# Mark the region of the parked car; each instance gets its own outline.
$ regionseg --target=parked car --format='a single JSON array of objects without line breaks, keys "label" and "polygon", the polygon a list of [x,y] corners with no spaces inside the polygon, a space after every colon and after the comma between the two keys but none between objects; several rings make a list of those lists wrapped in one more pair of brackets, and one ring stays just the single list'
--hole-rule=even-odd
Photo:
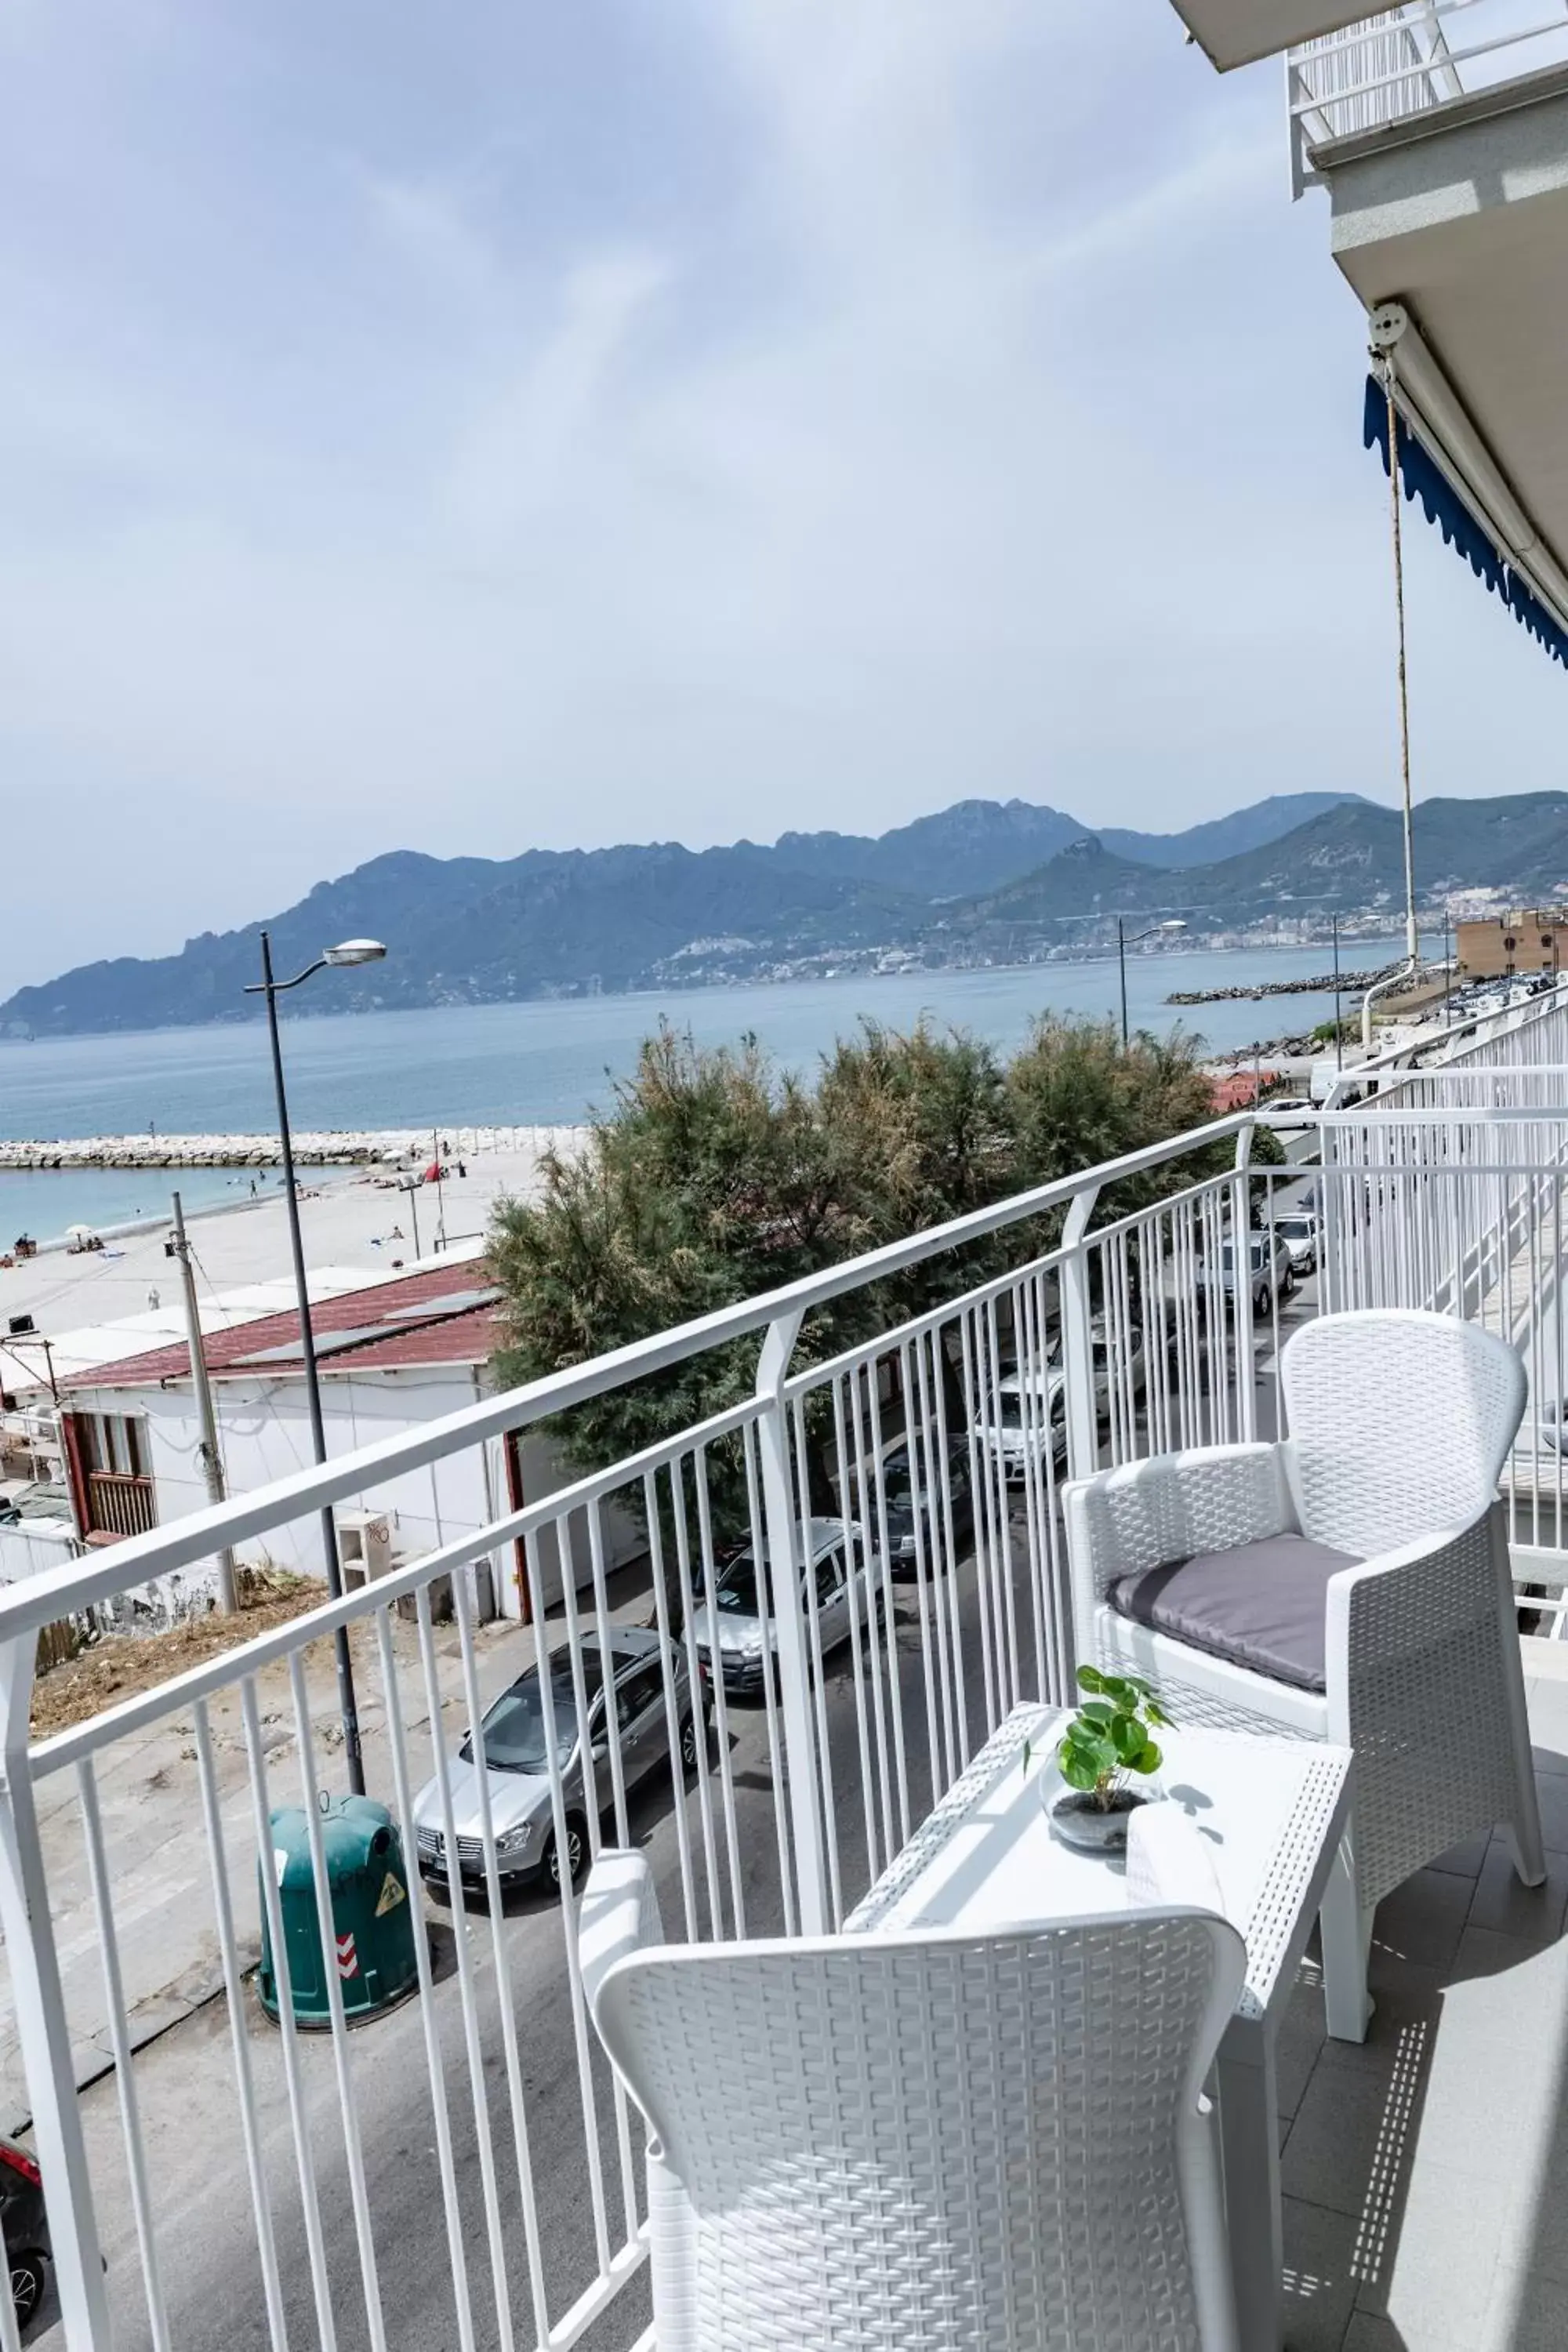
[{"label": "parked car", "polygon": [[[996,1384],[994,1410],[977,1415],[973,1431],[982,1445],[998,1459],[1008,1482],[1022,1482],[1032,1460],[1043,1460],[1047,1443],[1054,1462],[1062,1463],[1067,1454],[1066,1380],[1060,1339],[1052,1344],[1046,1364],[1026,1376],[1017,1369],[1003,1375]],[[1110,1419],[1113,1369],[1104,1318],[1097,1315],[1090,1324],[1092,1381],[1097,1420]],[[1114,1377],[1119,1386],[1124,1378],[1134,1398],[1142,1392],[1146,1373],[1144,1337],[1141,1325],[1133,1323],[1117,1338]]]},{"label": "parked car", "polygon": [[32,2152],[13,2140],[0,2137],[0,2227],[9,2261],[12,2295],[18,2331],[26,2330],[37,2315],[46,2290],[52,2256],[40,2169]]},{"label": "parked car", "polygon": [[[1254,1231],[1247,1236],[1247,1254],[1253,1315],[1268,1317],[1276,1298],[1286,1299],[1294,1290],[1296,1277],[1289,1249],[1273,1233]],[[1226,1240],[1221,1250],[1222,1280],[1225,1289],[1235,1293],[1237,1248],[1233,1240]]]},{"label": "parked car", "polygon": [[1285,1249],[1293,1273],[1299,1277],[1315,1272],[1319,1257],[1319,1223],[1315,1211],[1292,1211],[1280,1213],[1274,1219],[1274,1233]]},{"label": "parked car", "polygon": [[[563,1874],[554,1823],[549,1769],[549,1742],[553,1734],[566,1812],[566,1874],[574,1883],[589,1857],[586,1782],[571,1661],[563,1651],[548,1659],[548,1696],[535,1664],[502,1692],[481,1720],[484,1767],[476,1764],[471,1738],[464,1740],[448,1763],[459,1879],[479,1887],[485,1880],[479,1771],[486,1771],[499,1875],[504,1887],[536,1871],[558,1887]],[[685,1659],[679,1646],[650,1630],[626,1626],[602,1641],[592,1633],[582,1640],[582,1676],[588,1705],[587,1737],[595,1765],[594,1792],[601,1811],[608,1811],[613,1791],[606,1712],[606,1682],[616,1710],[624,1781],[629,1786],[669,1761],[668,1724],[664,1692],[667,1676],[673,1693],[681,1766],[690,1769],[705,1751],[705,1709],[692,1704]],[[414,1808],[420,1871],[438,1895],[449,1890],[439,1782],[434,1776],[418,1793]]]},{"label": "parked car", "polygon": [[1133,1397],[1142,1394],[1146,1375],[1144,1329],[1134,1307],[1133,1318],[1117,1336],[1113,1367],[1104,1316],[1096,1316],[1091,1319],[1090,1331],[1094,1390],[1097,1408],[1101,1418],[1108,1418],[1113,1381],[1120,1387],[1123,1381]]},{"label": "parked car", "polygon": [[[928,1572],[945,1556],[943,1547],[949,1536],[955,1548],[966,1543],[973,1528],[974,1512],[967,1444],[954,1437],[947,1444],[945,1475],[931,1476],[935,1445],[918,1447],[922,1482],[917,1494],[911,1472],[909,1444],[903,1441],[885,1455],[881,1465],[881,1491],[886,1506],[885,1543],[890,1575],[897,1580],[913,1580],[918,1573],[916,1532],[918,1520],[925,1566]],[[875,1527],[878,1503],[874,1478],[866,1514]]]},{"label": "parked car", "polygon": [[[850,1637],[852,1608],[866,1623],[877,1606],[867,1565],[864,1530],[841,1519],[821,1517],[797,1527],[798,1552],[808,1564],[802,1575],[800,1603],[804,1614],[807,1607],[805,1575],[813,1579],[820,1647],[825,1655]],[[765,1658],[777,1650],[777,1628],[771,1614],[764,1618],[754,1550],[750,1544],[718,1569],[712,1588],[712,1624],[716,1626],[720,1665],[726,1695],[752,1696],[763,1691]],[[712,1676],[710,1607],[706,1586],[700,1575],[693,1586],[692,1632],[702,1673]]]},{"label": "parked car", "polygon": [[1065,1460],[1067,1443],[1065,1381],[1061,1368],[1036,1369],[1027,1376],[1016,1370],[1003,1375],[996,1383],[994,1405],[979,1413],[973,1427],[981,1446],[999,1463],[1006,1482],[1022,1482],[1031,1468],[1043,1463],[1047,1448],[1054,1462]]}]

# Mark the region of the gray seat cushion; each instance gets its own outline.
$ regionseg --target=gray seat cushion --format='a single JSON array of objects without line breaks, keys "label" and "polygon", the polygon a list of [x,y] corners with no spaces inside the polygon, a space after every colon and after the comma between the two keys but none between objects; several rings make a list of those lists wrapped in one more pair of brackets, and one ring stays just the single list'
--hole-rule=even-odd
[{"label": "gray seat cushion", "polygon": [[1117,1612],[1168,1637],[1285,1684],[1319,1693],[1325,1691],[1326,1583],[1339,1570],[1360,1564],[1355,1557],[1298,1534],[1285,1533],[1121,1577],[1110,1585],[1107,1598]]}]

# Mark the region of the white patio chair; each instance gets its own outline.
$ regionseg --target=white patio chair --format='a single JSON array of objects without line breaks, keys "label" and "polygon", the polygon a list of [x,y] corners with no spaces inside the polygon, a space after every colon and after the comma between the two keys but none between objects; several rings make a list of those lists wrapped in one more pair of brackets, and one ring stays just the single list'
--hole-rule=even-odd
[{"label": "white patio chair", "polygon": [[[1201,2089],[1241,1986],[1246,1956],[1233,1928],[1205,1908],[1162,1906],[1078,1919],[1043,1929],[665,1947],[646,1857],[606,1851],[593,1868],[582,1906],[579,1945],[585,1991],[602,2042],[647,2124],[654,2336],[660,2352],[1237,2352],[1216,2151]],[[1133,1872],[1145,1896],[1171,1884],[1170,1837],[1156,1837]]]},{"label": "white patio chair", "polygon": [[1352,1826],[1322,1914],[1329,2031],[1340,2039],[1363,2040],[1370,2015],[1365,1971],[1375,1904],[1407,1876],[1471,1833],[1507,1823],[1521,1880],[1539,1885],[1544,1871],[1514,1599],[1497,1483],[1524,1409],[1526,1377],[1515,1350],[1476,1327],[1434,1314],[1375,1310],[1321,1317],[1296,1331],[1280,1355],[1289,1440],[1175,1453],[1102,1474],[1063,1488],[1079,1659],[1138,1673],[1161,1685],[1173,1718],[1289,1732],[1350,1746],[1355,1756]]}]

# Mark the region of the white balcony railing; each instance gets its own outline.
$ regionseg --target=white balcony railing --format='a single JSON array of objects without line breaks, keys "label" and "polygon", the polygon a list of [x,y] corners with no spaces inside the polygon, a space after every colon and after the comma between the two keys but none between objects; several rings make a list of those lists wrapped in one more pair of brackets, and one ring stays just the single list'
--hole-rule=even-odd
[{"label": "white balcony railing", "polygon": [[[1177,1445],[1274,1433],[1277,1356],[1291,1318],[1317,1305],[1248,1277],[1247,1223],[1314,1186],[1323,1225],[1322,1302],[1426,1304],[1493,1322],[1526,1347],[1539,1410],[1510,1478],[1522,1582],[1547,1587],[1568,1548],[1560,1465],[1539,1424],[1566,1389],[1556,1310],[1568,1113],[1489,1097],[1521,1085],[1517,1065],[1395,1074],[1370,1109],[1318,1115],[1290,1134],[1311,1165],[1254,1166],[1255,1119],[1242,1115],[1068,1180],[71,1563],[0,1594],[0,1905],[16,2040],[4,2063],[24,2084],[47,2195],[68,2347],[206,2345],[258,2345],[628,2346],[646,2340],[645,2221],[637,2126],[590,2041],[571,1904],[510,1890],[484,1775],[464,1822],[457,1746],[533,1654],[534,1631],[479,1627],[467,1570],[521,1542],[540,1643],[558,1659],[572,1696],[547,1745],[548,1833],[647,1845],[668,1916],[693,1938],[836,1927],[1017,1700],[1065,1694],[1071,1668],[1057,1489],[1064,1475]],[[39,1627],[233,1546],[254,1546],[331,1504],[721,1347],[755,1368],[724,1412],[65,1731],[30,1737],[33,1650]],[[390,1807],[411,1873],[419,1850],[415,1792],[433,1776],[445,1853],[469,1838],[477,1883],[447,1885],[417,1950],[417,1997],[356,2033],[346,2026],[328,1929],[326,2032],[294,2026],[270,1819],[279,1804],[315,1810],[339,1775],[328,1633],[353,1630],[369,1790]],[[664,1639],[655,1759],[627,1752],[615,1708],[574,1768],[572,1726],[589,1720],[595,1646],[634,1617]],[[719,1570],[749,1545],[777,1632],[777,1668],[750,1697],[701,1672],[720,1646]],[[136,2050],[186,1948],[212,1971],[167,2047]],[[601,1521],[611,1502],[639,1509],[648,1536],[647,1575],[607,1577]],[[1532,1088],[1568,1059],[1568,1018],[1552,1001],[1529,1026]],[[282,2024],[260,2022],[249,1976],[264,1916],[281,1965]],[[802,1527],[841,1519],[844,1584],[803,1572]],[[688,1770],[667,1770],[694,1688],[710,1696],[713,1737]],[[930,1283],[924,1310],[889,1327],[878,1285],[921,1268]],[[567,1572],[559,1606],[547,1611],[541,1548],[552,1534]],[[84,2051],[113,2060],[114,2085],[78,2097]],[[436,1625],[431,1593],[449,1579],[456,1622]],[[824,1358],[825,1309],[846,1345]]]},{"label": "white balcony railing", "polygon": [[1568,60],[1568,25],[1542,0],[1407,0],[1405,5],[1301,45],[1288,52],[1287,77],[1293,191],[1298,195],[1317,179],[1312,151],[1328,142],[1405,120],[1457,98]]}]

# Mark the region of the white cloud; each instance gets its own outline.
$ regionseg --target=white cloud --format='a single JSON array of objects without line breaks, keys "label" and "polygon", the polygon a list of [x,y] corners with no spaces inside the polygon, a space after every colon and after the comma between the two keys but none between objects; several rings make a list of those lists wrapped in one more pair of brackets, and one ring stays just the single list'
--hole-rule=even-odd
[{"label": "white cloud", "polygon": [[557,312],[542,344],[495,396],[487,400],[453,453],[445,485],[444,505],[458,531],[479,555],[500,555],[524,530],[552,514],[569,533],[580,525],[572,504],[588,487],[609,404],[625,374],[628,345],[642,317],[667,282],[669,271],[658,256],[630,250],[596,253],[571,267],[558,290]]},{"label": "white cloud", "polygon": [[394,248],[441,294],[485,321],[507,304],[509,289],[504,268],[448,190],[438,184],[421,184],[362,171],[357,174],[370,209]]},{"label": "white cloud", "polygon": [[[155,950],[287,901],[317,877],[395,845],[481,853],[656,835],[700,841],[816,824],[881,827],[965,793],[1024,793],[1110,822],[1177,824],[1269,792],[1331,782],[1393,793],[1390,628],[1380,478],[1359,447],[1360,321],[1330,265],[1322,206],[1288,205],[1276,77],[1213,78],[1160,0],[1107,12],[1100,0],[691,0],[522,16],[485,0],[436,35],[359,0],[306,20],[247,1],[219,25],[186,0],[124,20],[99,0],[93,141],[60,151],[59,117],[84,27],[33,16],[0,104],[8,365],[0,378],[0,743],[8,790],[72,843],[69,897],[7,908],[0,991],[94,952]],[[1563,682],[1440,548],[1412,533],[1410,583],[1420,790],[1535,786]]]}]

